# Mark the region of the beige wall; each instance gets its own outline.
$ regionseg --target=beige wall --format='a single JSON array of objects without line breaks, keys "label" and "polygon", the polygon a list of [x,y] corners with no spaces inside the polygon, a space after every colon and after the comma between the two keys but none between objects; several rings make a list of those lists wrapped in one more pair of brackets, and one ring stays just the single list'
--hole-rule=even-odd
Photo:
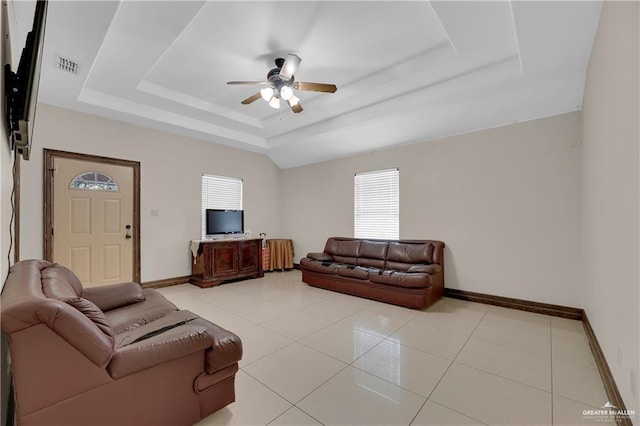
[{"label": "beige wall", "polygon": [[539,120],[301,167],[283,170],[283,228],[294,241],[297,259],[312,251],[322,251],[327,236],[353,236],[353,177],[356,172],[395,167],[400,168],[400,238],[442,239],[447,244],[445,286],[452,288],[570,306],[582,306],[579,278],[580,264],[580,180],[579,112]]},{"label": "beige wall", "polygon": [[[633,409],[640,413],[637,379],[640,365],[639,342],[640,329],[639,218],[639,178],[640,101],[639,84],[639,2],[619,2],[605,1],[587,73],[583,111],[583,277],[585,297],[585,309],[628,409]],[[637,378],[633,393],[631,379],[633,374]],[[640,417],[636,417],[635,423],[640,422]]]},{"label": "beige wall", "polygon": [[[142,281],[171,278],[190,274],[189,239],[200,239],[201,205],[201,175],[205,173],[244,178],[245,228],[257,236],[261,231],[273,236],[279,235],[281,230],[280,189],[280,169],[266,156],[116,121],[41,104],[38,107],[32,160],[22,163],[22,211],[21,226],[22,234],[21,259],[42,257],[43,148],[48,148],[139,161],[141,165],[141,255]],[[151,210],[158,210],[159,216],[151,216]]]}]

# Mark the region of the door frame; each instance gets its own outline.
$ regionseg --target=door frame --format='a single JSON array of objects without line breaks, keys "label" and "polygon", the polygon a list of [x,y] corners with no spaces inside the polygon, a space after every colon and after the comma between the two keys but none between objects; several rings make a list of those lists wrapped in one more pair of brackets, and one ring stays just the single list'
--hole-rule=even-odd
[{"label": "door frame", "polygon": [[53,230],[53,202],[54,190],[53,186],[54,158],[63,158],[97,163],[128,167],[133,168],[133,281],[139,283],[141,279],[140,242],[140,162],[93,155],[49,149],[44,148],[44,165],[43,169],[44,179],[44,203],[43,245],[44,260],[51,262],[53,261],[53,242],[52,238]]}]

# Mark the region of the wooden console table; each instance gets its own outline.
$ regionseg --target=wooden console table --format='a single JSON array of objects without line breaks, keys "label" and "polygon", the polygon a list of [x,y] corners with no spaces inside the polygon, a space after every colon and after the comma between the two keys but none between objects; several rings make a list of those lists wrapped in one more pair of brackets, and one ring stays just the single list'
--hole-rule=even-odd
[{"label": "wooden console table", "polygon": [[264,276],[262,265],[262,239],[229,239],[227,240],[214,240],[192,241],[192,274],[190,278],[190,283],[206,288],[218,285],[225,281],[241,278],[256,278]]}]

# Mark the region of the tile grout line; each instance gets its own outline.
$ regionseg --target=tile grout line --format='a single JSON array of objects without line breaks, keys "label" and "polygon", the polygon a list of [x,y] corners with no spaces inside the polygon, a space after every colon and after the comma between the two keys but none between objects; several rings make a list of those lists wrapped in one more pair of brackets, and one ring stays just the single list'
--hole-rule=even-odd
[{"label": "tile grout line", "polygon": [[488,425],[488,424],[475,418],[461,412],[455,409],[433,400],[427,400],[427,401],[445,408],[461,415],[465,417],[475,421],[483,425],[489,426]]},{"label": "tile grout line", "polygon": [[293,404],[293,405],[273,419],[267,423],[267,426],[271,425],[274,422],[288,412],[295,408],[301,411],[305,414],[310,417],[321,425],[324,426],[326,425],[314,417],[310,414]]},{"label": "tile grout line", "polygon": [[[465,335],[455,331],[435,326],[432,324],[419,323],[414,320],[420,318],[420,313],[409,319],[399,318],[393,315],[388,315],[382,312],[377,313],[394,319],[403,321],[403,324],[399,327],[387,334],[369,334],[375,337],[383,338],[366,351],[350,362],[345,362],[305,344],[300,341],[307,337],[322,331],[345,320],[350,317],[373,309],[375,313],[375,304],[368,304],[361,307],[355,306],[356,311],[336,321],[311,314],[309,316],[331,322],[321,328],[316,330],[297,339],[293,339],[277,331],[267,327],[264,324],[278,319],[290,314],[297,312],[301,312],[305,313],[306,308],[323,303],[333,302],[348,306],[352,306],[351,304],[339,300],[329,299],[324,299],[312,305],[298,307],[294,306],[284,305],[267,298],[250,294],[250,292],[238,291],[234,289],[233,292],[225,293],[235,297],[236,295],[274,304],[287,309],[287,313],[267,321],[255,322],[237,314],[232,311],[209,302],[209,301],[201,299],[195,294],[189,291],[181,291],[165,296],[169,299],[174,295],[180,298],[184,297],[188,300],[192,300],[203,303],[252,324],[251,327],[260,326],[283,337],[292,340],[284,346],[274,351],[257,358],[247,365],[242,367],[243,372],[291,405],[288,408],[263,424],[270,424],[283,415],[295,407],[322,425],[320,421],[305,411],[297,405],[306,399],[320,388],[351,366],[357,371],[361,371],[389,384],[396,386],[400,389],[417,396],[423,398],[423,396],[415,392],[405,388],[382,377],[376,375],[356,366],[357,361],[361,359],[390,338],[395,333],[410,323],[418,325],[425,325],[432,329],[460,335]],[[273,389],[247,372],[244,368],[275,353],[292,345],[299,342],[303,346],[342,363],[346,365],[305,395],[296,404],[289,401]],[[494,316],[490,314],[490,309],[483,313],[471,333],[465,336],[465,341],[456,353],[452,360],[448,360],[449,364],[416,413],[411,420],[410,424],[414,422],[428,401],[450,410],[467,418],[478,421],[478,420],[445,405],[430,399],[441,384],[445,376],[447,375],[454,363],[460,365],[498,377],[537,390],[550,393],[551,401],[551,423],[557,421],[554,417],[554,398],[555,394],[554,383],[554,367],[558,361],[562,361],[572,365],[596,369],[590,365],[585,365],[581,363],[573,361],[559,359],[554,359],[553,354],[553,341],[554,337],[553,322],[549,323],[549,333],[550,351],[549,360],[551,369],[550,373],[551,375],[550,392],[525,383],[468,365],[457,360],[464,349],[472,337],[499,346],[519,351],[533,355],[542,356],[544,355],[484,339],[480,337],[475,337],[474,333],[478,331],[480,324],[486,319]],[[569,397],[558,394],[558,396],[570,401],[590,406],[592,405]],[[440,358],[447,359],[411,346],[406,346],[423,353]],[[514,326],[510,324],[511,328],[534,332],[538,331],[524,327]],[[573,341],[571,337],[557,336],[560,338]],[[509,320],[509,318],[503,317],[495,317],[505,320]],[[243,290],[251,288],[243,287]],[[211,291],[208,295],[214,295]],[[293,303],[296,300],[289,300]],[[468,318],[473,318],[470,314]],[[365,330],[363,333],[368,334]]]},{"label": "tile grout line", "polygon": [[[479,325],[486,316],[488,309],[482,316],[474,328],[458,351],[455,356],[432,390],[427,397],[425,401],[417,412],[414,416],[410,423],[410,425],[413,423],[418,415],[422,410],[440,384],[455,362],[455,361],[464,347],[465,347],[471,337]],[[464,414],[459,413],[475,420],[477,420]],[[451,409],[454,411],[458,412],[458,411]],[[436,403],[436,401],[432,401]],[[450,409],[452,408],[446,407]],[[484,423],[485,422],[479,422]]]}]

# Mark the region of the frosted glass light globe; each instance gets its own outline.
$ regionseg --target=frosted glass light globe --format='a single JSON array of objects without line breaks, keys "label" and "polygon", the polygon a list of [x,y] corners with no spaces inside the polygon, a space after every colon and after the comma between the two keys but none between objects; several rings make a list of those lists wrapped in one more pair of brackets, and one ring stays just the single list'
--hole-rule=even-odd
[{"label": "frosted glass light globe", "polygon": [[287,86],[282,86],[280,89],[280,97],[285,100],[289,100],[293,95],[293,91],[291,87]]},{"label": "frosted glass light globe", "polygon": [[260,90],[261,97],[267,102],[268,102],[272,99],[274,92],[273,88],[269,87],[267,87]]}]

